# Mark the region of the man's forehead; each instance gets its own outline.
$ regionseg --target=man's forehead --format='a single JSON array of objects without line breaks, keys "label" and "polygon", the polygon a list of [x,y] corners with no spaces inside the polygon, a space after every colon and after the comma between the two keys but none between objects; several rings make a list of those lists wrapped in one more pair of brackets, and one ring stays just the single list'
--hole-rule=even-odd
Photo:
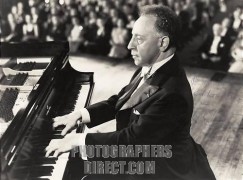
[{"label": "man's forehead", "polygon": [[136,20],[136,21],[133,28],[132,33],[133,34],[146,35],[148,34],[155,33],[157,32],[155,28],[155,25],[156,17],[150,15],[146,16],[144,15],[140,17]]}]

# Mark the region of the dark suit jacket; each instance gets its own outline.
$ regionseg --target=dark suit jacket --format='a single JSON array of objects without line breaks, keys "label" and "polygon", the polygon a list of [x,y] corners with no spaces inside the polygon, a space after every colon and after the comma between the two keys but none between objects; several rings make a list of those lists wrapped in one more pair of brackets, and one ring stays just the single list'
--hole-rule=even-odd
[{"label": "dark suit jacket", "polygon": [[[229,67],[230,58],[230,54],[229,53],[231,44],[229,42],[227,38],[224,38],[222,37],[218,45],[217,50],[217,54],[212,54],[209,52],[212,44],[213,42],[214,37],[212,36],[208,36],[199,49],[200,52],[202,52],[206,53],[209,58],[208,61],[209,64],[207,65],[208,67],[206,68],[212,68],[218,70],[222,70],[226,71]],[[211,57],[219,57],[220,59],[220,61],[216,63],[212,63],[210,60]]]},{"label": "dark suit jacket", "polygon": [[[153,179],[167,179],[206,180],[215,179],[207,160],[205,152],[200,145],[196,144],[190,135],[191,118],[193,110],[193,99],[190,86],[184,71],[180,66],[176,57],[173,58],[156,71],[133,95],[134,103],[131,108],[126,109],[119,111],[118,99],[126,93],[132,85],[133,81],[141,70],[141,68],[135,72],[130,83],[120,91],[118,95],[114,95],[107,100],[93,105],[87,108],[90,114],[91,122],[88,126],[91,127],[112,119],[116,118],[117,124],[117,131],[108,133],[95,133],[87,134],[86,139],[86,145],[133,145],[137,144],[142,145],[146,144],[163,145],[172,145],[172,158],[155,158],[156,164],[156,175],[120,176],[129,179]],[[141,115],[134,114],[134,110],[138,111]]]}]

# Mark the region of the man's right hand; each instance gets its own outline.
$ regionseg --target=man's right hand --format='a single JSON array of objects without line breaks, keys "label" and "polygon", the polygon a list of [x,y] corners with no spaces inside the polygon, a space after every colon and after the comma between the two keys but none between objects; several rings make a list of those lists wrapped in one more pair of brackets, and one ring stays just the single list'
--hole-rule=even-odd
[{"label": "man's right hand", "polygon": [[82,119],[81,113],[77,111],[75,113],[75,111],[63,116],[59,116],[53,119],[54,120],[53,127],[55,128],[61,125],[64,125],[65,127],[62,131],[61,135],[63,136],[67,134],[67,132],[73,129],[74,129],[77,124],[77,121],[80,119]]}]

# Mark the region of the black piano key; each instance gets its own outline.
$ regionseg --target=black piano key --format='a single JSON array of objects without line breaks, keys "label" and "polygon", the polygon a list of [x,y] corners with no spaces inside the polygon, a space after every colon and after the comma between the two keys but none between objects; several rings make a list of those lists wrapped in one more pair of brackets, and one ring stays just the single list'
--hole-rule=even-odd
[{"label": "black piano key", "polygon": [[32,165],[38,166],[46,164],[56,164],[57,158],[35,158],[31,159],[21,160],[17,161],[16,165],[20,167],[29,166],[34,166]]},{"label": "black piano key", "polygon": [[15,70],[22,71],[29,71],[33,70],[36,65],[36,63],[34,62],[27,62],[25,63],[20,63],[15,65],[14,68]]},{"label": "black piano key", "polygon": [[0,117],[4,119],[5,121],[9,121],[13,119],[14,116],[12,110],[13,107],[17,98],[19,90],[15,89],[6,89],[4,92],[0,101]]},{"label": "black piano key", "polygon": [[29,175],[29,177],[33,177],[34,179],[34,177],[47,176],[51,176],[52,173],[54,168],[53,166],[38,166],[30,168],[31,169]]}]

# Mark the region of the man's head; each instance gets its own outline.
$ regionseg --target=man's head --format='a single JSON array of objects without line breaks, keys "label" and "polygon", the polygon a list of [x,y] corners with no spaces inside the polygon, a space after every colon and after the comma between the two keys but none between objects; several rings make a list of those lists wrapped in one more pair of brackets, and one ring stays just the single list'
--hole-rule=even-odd
[{"label": "man's head", "polygon": [[214,36],[221,36],[222,31],[222,27],[221,24],[215,23],[212,28]]},{"label": "man's head", "polygon": [[177,44],[178,38],[178,34],[180,31],[180,24],[179,19],[173,11],[167,7],[159,5],[153,5],[149,6],[144,6],[141,10],[139,19],[135,23],[132,32],[132,37],[128,45],[128,49],[130,49],[136,65],[141,66],[150,66],[154,64],[154,63],[167,57],[173,53]]},{"label": "man's head", "polygon": [[222,21],[221,26],[222,24],[222,28],[229,28],[231,25],[231,21],[229,17],[225,17]]}]

